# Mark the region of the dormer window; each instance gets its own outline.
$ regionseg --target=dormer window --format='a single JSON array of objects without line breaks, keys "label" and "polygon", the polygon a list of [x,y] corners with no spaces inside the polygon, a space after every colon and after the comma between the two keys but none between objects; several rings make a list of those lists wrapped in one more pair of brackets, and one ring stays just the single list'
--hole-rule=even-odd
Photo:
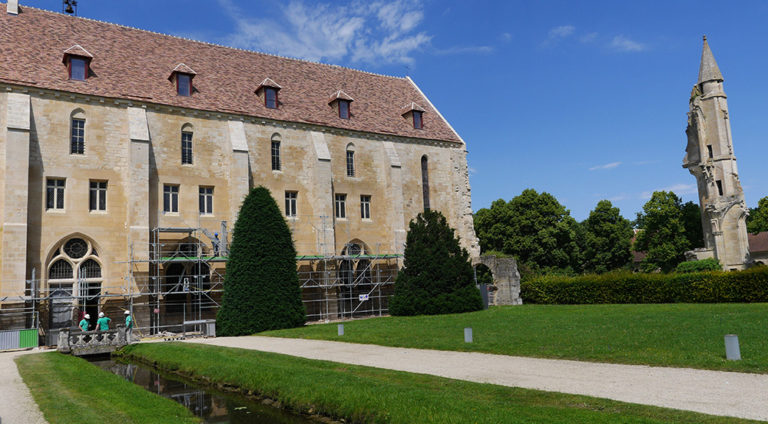
[{"label": "dormer window", "polygon": [[423,114],[425,110],[417,104],[412,102],[401,109],[401,114],[404,118],[412,120],[413,128],[416,129],[423,129]]},{"label": "dormer window", "polygon": [[330,98],[329,105],[335,109],[338,113],[339,118],[344,119],[350,119],[351,115],[350,109],[351,103],[354,100],[350,96],[343,91],[339,90],[332,94]]},{"label": "dormer window", "polygon": [[422,117],[423,112],[419,111],[414,111],[412,112],[413,122],[413,127],[416,129],[423,129],[423,121]]},{"label": "dormer window", "polygon": [[265,107],[272,109],[277,109],[278,102],[277,99],[278,98],[277,89],[270,87],[265,87]]},{"label": "dormer window", "polygon": [[182,96],[191,96],[193,92],[193,86],[192,81],[196,73],[196,72],[182,62],[173,69],[168,79],[175,83],[177,95]]},{"label": "dormer window", "polygon": [[339,113],[339,117],[342,119],[349,119],[350,114],[349,113],[350,105],[350,101],[346,100],[339,100],[338,103]]},{"label": "dormer window", "polygon": [[84,58],[78,57],[73,57],[70,59],[69,70],[69,78],[72,80],[76,80],[85,81],[87,74],[87,62]]},{"label": "dormer window", "polygon": [[64,51],[63,63],[67,66],[69,80],[84,81],[88,78],[90,62],[93,57],[89,52],[79,45],[75,45]]},{"label": "dormer window", "polygon": [[177,94],[181,96],[190,96],[191,92],[191,76],[187,74],[183,74],[179,73],[176,78],[177,86]]},{"label": "dormer window", "polygon": [[263,100],[266,107],[272,109],[278,109],[279,105],[278,92],[282,87],[269,78],[265,78],[260,84],[254,92],[259,96],[263,96]]}]

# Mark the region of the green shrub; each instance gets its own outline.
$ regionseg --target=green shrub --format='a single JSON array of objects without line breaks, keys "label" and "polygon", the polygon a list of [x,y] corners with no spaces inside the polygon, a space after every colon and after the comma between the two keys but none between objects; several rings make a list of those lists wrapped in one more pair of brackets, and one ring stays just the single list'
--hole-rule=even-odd
[{"label": "green shrub", "polygon": [[251,190],[244,200],[235,225],[225,277],[222,305],[217,315],[217,333],[223,336],[236,336],[256,333],[261,331],[302,326],[305,321],[305,311],[302,303],[296,263],[296,253],[289,228],[268,189],[261,186]]},{"label": "green shrub", "polygon": [[682,262],[676,267],[675,272],[680,273],[700,272],[711,271],[718,271],[723,269],[718,259],[712,258],[707,259],[699,260]]},{"label": "green shrub", "polygon": [[440,212],[427,210],[410,222],[404,254],[404,267],[398,274],[395,285],[395,292],[389,303],[389,310],[392,315],[431,315],[474,311],[482,309],[482,300],[474,282],[474,274],[467,251],[460,247],[458,239],[454,235],[454,231]]},{"label": "green shrub", "polygon": [[611,303],[618,304],[635,303],[687,303],[768,302],[768,268],[758,267],[744,271],[724,272],[720,271],[662,274],[648,274],[624,272],[574,277],[548,276],[535,278],[521,283],[521,296],[524,303],[545,304],[586,304]]}]

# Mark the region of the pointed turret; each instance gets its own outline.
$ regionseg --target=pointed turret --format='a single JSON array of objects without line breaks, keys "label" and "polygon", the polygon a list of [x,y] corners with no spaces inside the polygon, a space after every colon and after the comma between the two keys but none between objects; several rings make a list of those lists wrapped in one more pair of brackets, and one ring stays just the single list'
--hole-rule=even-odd
[{"label": "pointed turret", "polygon": [[723,78],[709,46],[705,35],[703,38],[703,47],[701,60],[698,80],[698,84],[709,81],[723,81]]}]

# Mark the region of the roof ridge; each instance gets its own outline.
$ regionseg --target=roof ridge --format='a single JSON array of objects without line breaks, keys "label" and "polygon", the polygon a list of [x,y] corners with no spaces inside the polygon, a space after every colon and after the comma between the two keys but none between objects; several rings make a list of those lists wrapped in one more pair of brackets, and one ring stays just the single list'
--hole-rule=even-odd
[{"label": "roof ridge", "polygon": [[402,77],[372,72],[340,65],[333,64],[292,57],[235,47],[204,41],[168,34],[130,26],[86,17],[66,15],[62,13],[26,5],[20,5],[20,11],[26,8],[70,18],[82,19],[88,21],[106,24],[122,28],[140,31],[161,36],[179,39],[202,44],[229,49],[268,56],[289,60],[349,70],[366,74],[382,77],[395,79],[406,80],[406,77]]}]

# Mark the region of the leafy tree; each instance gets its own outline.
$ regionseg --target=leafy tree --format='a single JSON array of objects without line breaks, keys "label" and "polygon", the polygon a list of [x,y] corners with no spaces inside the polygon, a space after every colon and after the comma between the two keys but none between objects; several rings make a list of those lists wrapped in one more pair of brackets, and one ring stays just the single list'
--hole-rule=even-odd
[{"label": "leafy tree", "polygon": [[475,228],[483,251],[497,251],[514,256],[522,266],[536,272],[561,270],[578,270],[580,263],[580,252],[577,240],[579,229],[578,223],[571,217],[569,211],[550,194],[545,192],[540,194],[532,189],[526,189],[519,195],[507,202],[502,199],[494,201],[489,209],[480,209],[475,216]]},{"label": "leafy tree", "polygon": [[584,232],[582,245],[583,250],[584,270],[589,272],[602,273],[627,266],[631,261],[632,257],[631,250],[631,241],[633,234],[632,225],[630,221],[621,216],[619,209],[613,206],[609,200],[601,200],[582,224]]},{"label": "leafy tree", "polygon": [[440,212],[427,210],[410,222],[404,254],[404,268],[400,271],[396,280],[394,294],[389,305],[389,310],[392,315],[428,315],[474,311],[482,309],[482,300],[474,282],[474,275],[467,251],[460,247],[458,238],[454,237],[454,231]]},{"label": "leafy tree", "polygon": [[300,326],[305,322],[305,311],[302,303],[296,264],[296,254],[290,231],[276,203],[268,189],[261,186],[252,190],[244,200],[234,227],[232,242],[226,271],[222,304],[217,316],[217,332],[224,336],[235,336],[251,334],[267,330]]},{"label": "leafy tree", "polygon": [[748,232],[755,234],[764,231],[768,231],[768,195],[759,200],[758,207],[756,208],[750,208],[749,215],[746,221]]},{"label": "leafy tree", "polygon": [[696,272],[715,271],[719,271],[723,269],[718,259],[712,258],[707,259],[698,260],[690,261],[685,261],[678,264],[675,270],[676,273],[691,273]]},{"label": "leafy tree", "polygon": [[703,230],[701,218],[701,211],[699,205],[691,201],[689,201],[681,206],[681,211],[683,219],[683,223],[685,230],[685,234],[690,244],[690,248],[692,249],[704,247]]},{"label": "leafy tree", "polygon": [[683,220],[682,204],[680,198],[672,192],[660,191],[653,193],[651,198],[643,207],[642,219],[643,227],[637,236],[634,247],[635,251],[645,251],[647,255],[642,264],[644,271],[651,271],[660,269],[664,272],[668,272],[674,269],[678,264],[684,260],[684,252],[690,249],[690,243],[685,233],[685,226]]}]

